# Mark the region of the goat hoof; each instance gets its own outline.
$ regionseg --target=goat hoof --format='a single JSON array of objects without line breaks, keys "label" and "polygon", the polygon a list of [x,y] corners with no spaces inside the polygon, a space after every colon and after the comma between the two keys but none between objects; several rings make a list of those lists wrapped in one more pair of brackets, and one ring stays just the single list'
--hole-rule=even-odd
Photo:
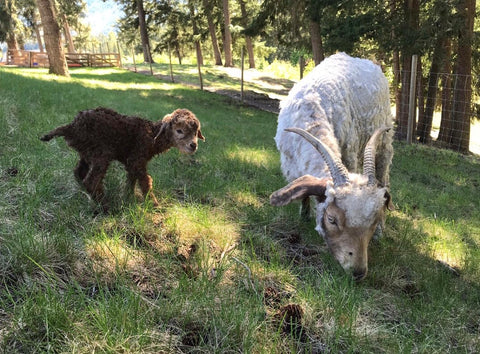
[{"label": "goat hoof", "polygon": [[157,199],[154,197],[152,198],[151,196],[151,201],[152,205],[154,208],[158,208],[160,205]]}]

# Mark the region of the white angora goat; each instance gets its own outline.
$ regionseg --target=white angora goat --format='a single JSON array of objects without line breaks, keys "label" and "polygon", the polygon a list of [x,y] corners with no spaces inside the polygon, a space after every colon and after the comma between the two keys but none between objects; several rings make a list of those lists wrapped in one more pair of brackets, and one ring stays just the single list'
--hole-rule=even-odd
[{"label": "white angora goat", "polygon": [[282,103],[275,140],[281,156],[281,168],[289,184],[271,195],[270,200],[272,205],[283,206],[295,200],[302,200],[302,214],[308,215],[309,196],[313,196],[316,206],[316,229],[324,238],[329,249],[345,270],[351,271],[355,280],[362,280],[368,272],[368,245],[376,229],[380,232],[384,224],[384,210],[393,208],[389,192],[389,170],[393,155],[392,138],[393,134],[388,83],[379,66],[368,60],[350,57],[344,53],[338,53],[326,59],[292,88],[288,96]]}]

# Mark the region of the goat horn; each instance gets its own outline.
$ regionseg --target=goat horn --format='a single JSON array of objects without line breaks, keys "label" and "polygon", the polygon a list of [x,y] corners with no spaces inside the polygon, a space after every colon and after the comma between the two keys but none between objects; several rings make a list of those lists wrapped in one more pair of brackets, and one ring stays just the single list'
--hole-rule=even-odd
[{"label": "goat horn", "polygon": [[376,170],[375,163],[376,147],[379,136],[386,132],[387,132],[392,128],[388,127],[383,127],[378,129],[373,133],[368,142],[365,148],[364,155],[363,174],[368,177],[368,181],[367,185],[370,186],[376,185],[376,181],[375,170]]},{"label": "goat horn", "polygon": [[320,140],[308,132],[302,129],[298,128],[288,128],[284,131],[293,132],[299,134],[315,147],[325,161],[332,176],[333,181],[335,187],[341,186],[349,183],[348,171],[339,158],[335,156],[329,147],[321,142]]}]

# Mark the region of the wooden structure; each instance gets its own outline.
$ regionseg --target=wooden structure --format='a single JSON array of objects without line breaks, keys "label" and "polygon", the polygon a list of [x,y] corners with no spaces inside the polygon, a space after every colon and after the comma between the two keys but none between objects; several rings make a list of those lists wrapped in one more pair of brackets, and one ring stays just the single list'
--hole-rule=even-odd
[{"label": "wooden structure", "polygon": [[[66,62],[69,67],[120,67],[120,54],[116,53],[65,53]],[[48,54],[44,53],[32,51],[18,50],[10,50],[9,48],[7,55],[7,65],[14,65],[26,67],[49,67]]]},{"label": "wooden structure", "polygon": [[65,55],[67,62],[69,66],[77,66],[102,67],[120,67],[120,55],[117,53],[92,53],[94,54],[86,53],[66,53]]},{"label": "wooden structure", "polygon": [[48,67],[49,64],[48,59],[48,55],[45,53],[21,50],[13,50],[9,49],[7,52],[7,60],[6,65],[15,65],[25,67]]}]

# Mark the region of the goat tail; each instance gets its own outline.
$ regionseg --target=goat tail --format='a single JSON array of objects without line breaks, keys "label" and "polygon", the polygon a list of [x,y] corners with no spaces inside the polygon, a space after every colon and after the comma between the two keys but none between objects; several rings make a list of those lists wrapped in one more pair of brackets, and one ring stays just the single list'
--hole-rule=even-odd
[{"label": "goat tail", "polygon": [[69,125],[64,125],[66,126],[61,126],[40,137],[40,140],[43,141],[47,142],[56,137],[63,136],[65,136],[69,127]]}]

